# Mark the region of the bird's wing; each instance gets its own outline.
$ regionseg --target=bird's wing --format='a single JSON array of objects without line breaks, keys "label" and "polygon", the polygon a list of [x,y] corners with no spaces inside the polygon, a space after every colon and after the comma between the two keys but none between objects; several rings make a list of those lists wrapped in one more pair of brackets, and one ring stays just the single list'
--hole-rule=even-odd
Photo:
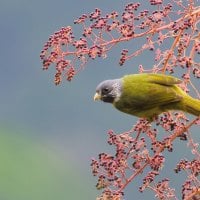
[{"label": "bird's wing", "polygon": [[183,81],[179,79],[168,75],[158,74],[146,74],[146,78],[144,79],[147,79],[143,81],[145,81],[153,83],[157,83],[158,84],[170,86],[175,84],[179,84]]},{"label": "bird's wing", "polygon": [[124,83],[123,95],[121,96],[122,100],[129,104],[130,104],[131,107],[135,106],[135,109],[141,109],[141,108],[145,109],[149,109],[153,108],[157,106],[161,106],[180,101],[183,97],[182,96],[178,91],[177,86],[174,84],[177,84],[181,82],[179,79],[169,76],[158,74],[139,74],[139,76],[131,75],[125,76],[123,80],[124,80],[125,85]]},{"label": "bird's wing", "polygon": [[161,74],[144,73],[142,74],[132,74],[124,76],[123,79],[125,79],[132,82],[147,82],[159,84],[164,85],[171,86],[169,85],[179,84],[183,81],[175,77],[167,75]]},{"label": "bird's wing", "polygon": [[150,85],[144,86],[149,89],[147,89],[143,90],[141,95],[137,95],[141,92],[140,85],[138,85],[138,89],[137,89],[133,92],[136,94],[131,95],[130,104],[135,106],[137,108],[149,109],[154,107],[166,105],[171,103],[180,101],[183,97],[180,95],[173,89],[169,86],[164,86],[157,84],[152,84]]},{"label": "bird's wing", "polygon": [[147,102],[146,103],[148,108],[150,102],[150,104],[154,106],[158,104],[158,103],[161,105],[166,105],[171,103],[180,101],[183,97],[177,92],[176,88],[177,88],[176,84],[179,84],[183,81],[179,79],[171,76],[160,74],[147,74],[146,81],[148,85],[149,83],[151,88],[152,86],[152,90],[148,91],[151,93],[149,97],[149,101]]}]

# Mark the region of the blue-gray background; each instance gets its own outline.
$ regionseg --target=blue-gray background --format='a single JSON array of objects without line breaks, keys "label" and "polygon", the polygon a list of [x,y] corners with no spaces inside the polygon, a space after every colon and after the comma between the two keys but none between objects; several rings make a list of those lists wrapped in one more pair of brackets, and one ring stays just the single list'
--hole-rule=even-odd
[{"label": "blue-gray background", "polygon": [[[75,35],[80,31],[78,25],[74,25],[72,21],[82,14],[93,11],[95,7],[101,8],[104,14],[113,10],[120,12],[128,1],[103,0],[99,1],[79,0],[68,1],[64,0],[0,0],[0,59],[1,63],[0,84],[0,200],[39,200],[94,199],[98,193],[95,188],[96,180],[90,173],[90,159],[97,156],[101,152],[114,151],[106,142],[107,136],[106,131],[111,128],[118,132],[129,130],[137,119],[121,113],[113,109],[110,105],[93,102],[93,95],[97,84],[104,79],[119,77],[128,73],[133,73],[137,71],[137,66],[141,63],[145,65],[153,63],[152,54],[147,54],[144,59],[139,58],[127,63],[125,67],[118,67],[118,60],[122,46],[111,51],[106,59],[99,59],[89,62],[85,70],[80,73],[71,83],[63,82],[61,86],[54,86],[53,81],[54,69],[43,72],[39,56],[44,43],[51,34],[63,26],[73,25]],[[137,190],[143,180],[137,178],[135,183],[130,185],[127,191],[127,199],[148,199],[153,198],[153,194],[148,192],[141,194]],[[170,155],[169,167],[164,174],[174,176],[172,168],[180,153],[185,156],[187,151],[186,143],[177,142],[174,156]],[[128,46],[135,47],[136,43],[132,42]],[[146,7],[150,7],[146,0]],[[177,184],[173,181],[172,186]]]}]

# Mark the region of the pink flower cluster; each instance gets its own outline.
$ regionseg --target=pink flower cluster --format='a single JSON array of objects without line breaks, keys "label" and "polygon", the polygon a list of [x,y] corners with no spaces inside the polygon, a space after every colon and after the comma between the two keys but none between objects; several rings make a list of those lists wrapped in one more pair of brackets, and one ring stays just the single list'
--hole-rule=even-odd
[{"label": "pink flower cluster", "polygon": [[177,173],[181,171],[185,171],[188,175],[188,177],[184,184],[182,186],[182,199],[199,199],[200,195],[200,182],[198,179],[198,177],[200,173],[200,156],[199,159],[193,159],[195,160],[189,161],[184,159],[180,161],[177,165],[175,169],[176,174]]},{"label": "pink flower cluster", "polygon": [[[182,116],[173,115],[163,114],[157,121],[158,123],[154,126],[161,126],[169,135],[161,140],[157,140],[158,129],[152,127],[147,121],[140,119],[134,127],[130,130],[119,134],[114,132],[113,130],[108,131],[108,144],[114,146],[116,150],[115,156],[107,153],[100,153],[98,159],[92,159],[91,166],[93,175],[98,176],[97,189],[103,189],[102,195],[98,199],[105,199],[105,193],[114,198],[116,196],[123,198],[125,188],[129,184],[138,176],[144,173],[144,169],[148,168],[150,169],[143,179],[143,183],[139,189],[142,193],[146,188],[151,189],[155,192],[155,196],[159,199],[175,199],[176,197],[175,190],[169,186],[170,180],[166,178],[156,183],[155,178],[160,175],[166,159],[162,153],[165,149],[172,153],[172,144],[178,136],[181,140],[184,134],[184,140],[188,140],[186,134],[189,128],[197,122],[196,120],[189,123],[187,119]],[[200,186],[200,182],[197,178],[200,172],[200,157],[198,157],[192,161],[181,160],[177,165],[175,171],[177,173],[182,170],[186,170],[188,174],[188,179],[183,183],[182,190],[183,199],[187,199],[191,194],[196,195],[195,191],[197,191]],[[195,149],[196,154],[200,155],[197,150],[194,144],[189,146],[191,146],[193,153]],[[151,141],[151,146],[149,149],[149,141]],[[189,143],[192,141],[189,137]]]},{"label": "pink flower cluster", "polygon": [[[82,69],[84,68],[89,58],[90,59],[94,59],[97,57],[105,58],[109,50],[121,42],[135,40],[142,37],[146,40],[142,46],[137,50],[129,51],[131,50],[122,50],[122,52],[119,64],[122,65],[128,60],[136,56],[138,56],[146,50],[155,51],[155,60],[156,62],[154,68],[149,70],[156,72],[160,71],[174,73],[177,68],[179,67],[188,69],[186,73],[192,73],[196,77],[200,78],[200,66],[198,56],[200,53],[200,43],[198,33],[198,26],[200,22],[199,18],[200,8],[195,5],[195,1],[190,1],[189,6],[184,4],[179,1],[171,1],[171,3],[164,4],[164,2],[160,0],[149,1],[153,8],[153,10],[141,10],[141,6],[140,3],[130,3],[126,5],[121,15],[116,11],[103,15],[101,10],[97,8],[92,12],[88,14],[84,14],[74,21],[74,23],[82,26],[82,36],[80,39],[76,39],[73,34],[72,28],[69,26],[62,28],[51,36],[44,46],[40,56],[43,63],[43,69],[47,69],[54,63],[56,71],[55,78],[55,84],[59,84],[64,76],[69,81]],[[171,48],[166,50],[165,46],[165,42],[171,44]]]}]

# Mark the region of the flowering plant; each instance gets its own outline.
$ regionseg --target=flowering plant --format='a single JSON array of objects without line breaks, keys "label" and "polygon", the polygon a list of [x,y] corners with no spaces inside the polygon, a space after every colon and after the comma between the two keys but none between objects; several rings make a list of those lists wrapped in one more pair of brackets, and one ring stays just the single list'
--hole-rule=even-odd
[{"label": "flowering plant", "polygon": [[[84,14],[73,22],[82,27],[82,38],[76,39],[70,26],[64,27],[50,36],[49,40],[45,44],[40,56],[43,62],[43,69],[46,70],[53,64],[56,70],[54,81],[56,85],[60,84],[63,78],[71,81],[75,75],[85,68],[88,60],[100,57],[104,58],[108,56],[109,51],[120,43],[134,40],[143,39],[143,43],[138,50],[122,49],[119,61],[119,65],[124,65],[126,61],[132,59],[137,56],[143,56],[147,50],[155,52],[154,61],[154,65],[150,68],[143,67],[142,62],[138,69],[139,73],[147,72],[156,73],[164,73],[177,74],[182,77],[183,82],[180,86],[185,92],[192,92],[200,99],[200,94],[195,84],[198,83],[195,79],[200,78],[200,6],[198,6],[199,0],[189,0],[184,1],[176,0],[169,0],[166,4],[164,0],[149,0],[148,3],[152,6],[148,9],[142,9],[141,3],[130,3],[126,5],[122,14],[115,11],[103,15],[101,10],[97,8],[89,14]],[[175,189],[170,188],[170,181],[167,177],[158,181],[157,180],[167,159],[163,152],[167,150],[173,152],[173,144],[176,139],[187,140],[188,145],[194,157],[190,160],[184,159],[180,160],[174,170],[177,173],[181,171],[185,171],[187,175],[187,179],[182,183],[182,199],[186,200],[193,199],[200,199],[200,181],[198,178],[200,171],[200,154],[198,150],[198,143],[193,140],[190,130],[192,126],[200,126],[200,121],[198,117],[190,121],[183,112],[167,112],[158,117],[151,125],[145,119],[139,119],[135,125],[129,131],[121,133],[116,133],[112,130],[108,130],[108,143],[114,146],[116,150],[115,156],[107,153],[100,153],[98,159],[93,159],[91,165],[93,175],[98,177],[97,188],[102,190],[102,194],[96,199],[101,200],[115,199],[116,200],[123,199],[124,189],[138,176],[145,172],[145,176],[139,190],[141,192],[148,188],[155,192],[155,197],[162,200],[173,199],[177,199]],[[158,140],[158,133],[163,131],[168,135]]]}]

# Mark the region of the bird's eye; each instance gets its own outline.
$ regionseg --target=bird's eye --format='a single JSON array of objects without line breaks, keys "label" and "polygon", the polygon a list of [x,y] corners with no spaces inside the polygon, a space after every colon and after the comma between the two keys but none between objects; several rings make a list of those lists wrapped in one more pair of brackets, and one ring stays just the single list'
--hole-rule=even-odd
[{"label": "bird's eye", "polygon": [[102,92],[104,93],[108,93],[109,92],[109,88],[103,88]]}]

